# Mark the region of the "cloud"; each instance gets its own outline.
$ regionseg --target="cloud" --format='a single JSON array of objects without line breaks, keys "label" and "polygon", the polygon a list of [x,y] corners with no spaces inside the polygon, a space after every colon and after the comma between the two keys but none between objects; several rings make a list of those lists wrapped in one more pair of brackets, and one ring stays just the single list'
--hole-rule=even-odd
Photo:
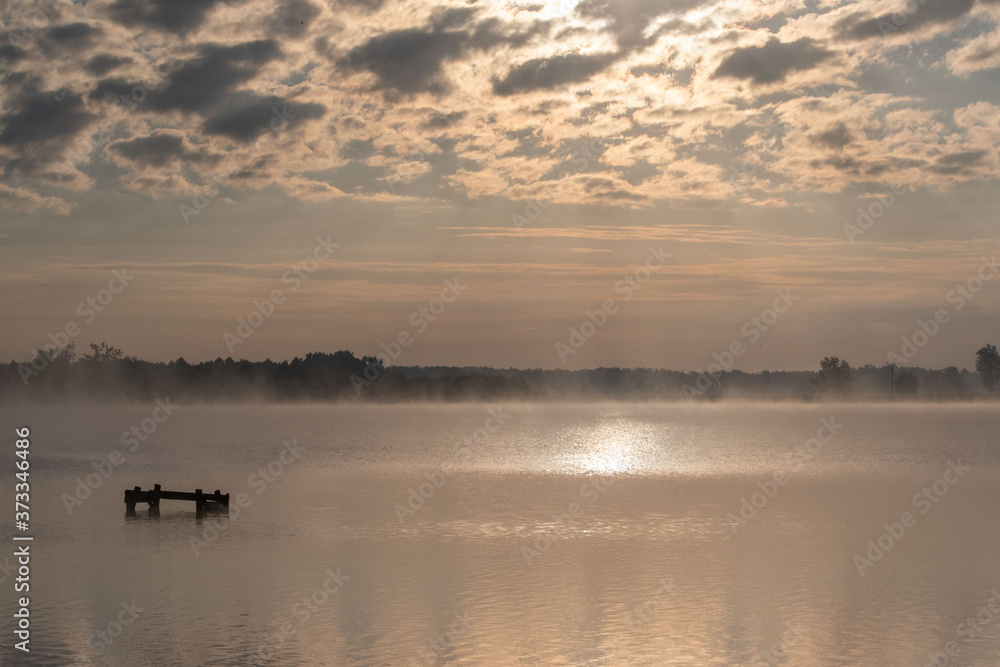
[{"label": "cloud", "polygon": [[332,0],[332,3],[339,7],[361,8],[370,12],[374,12],[380,9],[384,3],[384,0]]},{"label": "cloud", "polygon": [[1,43],[5,40],[0,39],[0,61],[8,62],[10,63],[15,62],[21,59],[23,55],[23,51],[12,44]]},{"label": "cloud", "polygon": [[911,0],[905,3],[902,11],[878,15],[856,12],[840,20],[837,25],[838,37],[842,40],[862,40],[896,34],[906,34],[920,31],[928,27],[946,24],[967,14],[973,7],[975,0]]},{"label": "cloud", "polygon": [[43,197],[32,191],[21,188],[13,188],[0,183],[0,208],[27,213],[36,213],[46,210],[63,215],[68,214],[72,207],[68,202],[56,197]]},{"label": "cloud", "polygon": [[115,100],[121,96],[130,94],[136,84],[119,77],[100,80],[94,88],[87,95],[88,99],[93,100],[102,101]]},{"label": "cloud", "polygon": [[529,60],[512,68],[504,78],[493,82],[493,93],[504,96],[541,89],[557,88],[566,84],[583,82],[607,66],[617,58],[616,54],[569,54]]},{"label": "cloud", "polygon": [[819,144],[832,149],[842,149],[852,142],[853,136],[848,128],[842,121],[834,124],[824,131],[815,135],[814,140]]},{"label": "cloud", "polygon": [[286,0],[280,4],[277,10],[266,19],[266,23],[271,29],[271,34],[292,37],[301,37],[307,30],[312,20],[320,13],[320,9],[306,0]]},{"label": "cloud", "polygon": [[129,57],[124,57],[107,54],[98,54],[90,59],[85,66],[86,71],[96,76],[103,76],[109,72],[122,66],[132,63],[133,59]]},{"label": "cloud", "polygon": [[376,76],[375,89],[391,90],[410,95],[423,92],[441,96],[452,88],[443,75],[443,63],[460,59],[471,51],[484,50],[501,45],[519,46],[548,29],[544,22],[537,22],[524,29],[517,29],[494,18],[486,19],[474,26],[468,25],[478,10],[471,8],[452,8],[435,12],[425,27],[394,30],[372,38],[360,46],[351,50],[338,64],[351,69],[368,71]]},{"label": "cloud", "polygon": [[970,151],[965,151],[943,155],[937,158],[934,165],[930,167],[930,170],[939,174],[949,175],[960,174],[967,171],[971,167],[981,164],[983,160],[988,154],[986,150],[974,150]]},{"label": "cloud", "polygon": [[239,140],[254,140],[259,133],[266,131],[282,131],[291,123],[297,123],[307,120],[321,118],[325,112],[325,107],[321,104],[312,102],[308,103],[290,102],[275,96],[263,97],[251,92],[243,92],[232,95],[225,103],[219,105],[200,127],[207,134],[219,135]]},{"label": "cloud", "polygon": [[364,160],[370,157],[374,152],[373,139],[365,140],[354,139],[347,142],[341,149],[340,154],[344,159],[351,160]]},{"label": "cloud", "polygon": [[946,61],[952,72],[964,76],[973,72],[1000,67],[1000,30],[973,38],[974,39],[947,53]]},{"label": "cloud", "polygon": [[81,96],[68,89],[63,89],[48,91],[26,90],[16,104],[16,111],[6,114],[0,120],[0,145],[22,148],[28,145],[64,139],[73,136],[95,118],[86,109]]},{"label": "cloud", "polygon": [[[555,202],[620,206],[665,200],[695,206],[800,204],[806,193],[832,193],[900,178],[905,165],[919,164],[932,187],[942,188],[1000,171],[993,149],[1000,131],[983,126],[955,127],[949,100],[961,105],[982,97],[982,79],[954,79],[930,98],[916,99],[941,77],[1000,66],[1000,44],[993,10],[977,10],[971,0],[959,0],[951,6],[911,0],[917,10],[898,26],[912,40],[978,12],[960,41],[943,35],[915,61],[892,60],[895,78],[878,90],[883,63],[892,58],[903,38],[843,44],[844,34],[861,35],[898,0],[880,0],[847,6],[838,1],[814,3],[806,11],[784,2],[729,3],[717,13],[707,0],[589,0],[537,7],[482,0],[442,6],[362,0],[238,0],[212,1],[104,0],[67,4],[65,12],[13,47],[0,32],[0,79],[5,106],[0,114],[0,157],[3,173],[36,178],[17,186],[32,189],[45,178],[45,162],[91,165],[62,173],[62,187],[104,187],[111,178],[140,193],[148,183],[161,193],[207,178],[209,170],[230,173],[241,194],[298,179],[289,196],[407,197],[408,202],[553,196]],[[246,144],[261,132],[287,125],[294,130],[276,145]],[[582,163],[569,146],[599,140],[606,150]],[[740,159],[756,170],[737,184],[730,176]],[[822,81],[834,90],[775,84]],[[136,102],[130,113],[114,104],[123,94]],[[94,144],[114,165],[89,160]],[[97,133],[98,114],[113,124]]]},{"label": "cloud", "polygon": [[180,35],[191,32],[202,24],[211,10],[219,3],[215,0],[117,0],[109,7],[109,14],[114,21],[128,27],[143,26]]},{"label": "cloud", "polygon": [[444,129],[453,125],[466,117],[467,112],[463,111],[458,111],[445,114],[436,112],[420,126],[425,129]]},{"label": "cloud", "polygon": [[280,50],[275,40],[257,40],[229,46],[214,44],[199,45],[197,57],[175,64],[175,68],[167,75],[165,85],[152,90],[142,108],[158,111],[180,110],[190,112],[205,112],[221,101],[226,99],[238,86],[252,79],[263,66],[280,56]]},{"label": "cloud", "polygon": [[620,50],[626,52],[650,44],[655,37],[644,35],[653,20],[661,16],[671,14],[682,14],[691,9],[707,4],[705,0],[583,0],[576,8],[577,13],[586,18],[605,20],[614,34]]},{"label": "cloud", "polygon": [[193,151],[187,148],[182,136],[166,133],[115,142],[109,146],[109,150],[136,164],[154,167],[162,167],[170,163],[180,160],[199,162],[205,161],[210,159],[204,151]]},{"label": "cloud", "polygon": [[783,81],[790,72],[810,69],[835,54],[809,38],[804,38],[785,44],[773,36],[767,43],[761,46],[751,46],[734,49],[721,63],[711,78],[727,77],[752,80],[755,84],[768,84]]},{"label": "cloud", "polygon": [[82,22],[53,26],[44,31],[43,40],[49,51],[60,52],[79,52],[87,50],[95,44],[104,31],[99,25],[95,26]]},{"label": "cloud", "polygon": [[355,69],[366,69],[377,76],[376,88],[391,89],[408,94],[426,92],[439,95],[448,91],[449,85],[442,77],[442,65],[445,61],[456,58],[468,49],[468,35],[463,32],[414,29],[396,31],[372,38],[362,46],[351,51],[345,64]]}]

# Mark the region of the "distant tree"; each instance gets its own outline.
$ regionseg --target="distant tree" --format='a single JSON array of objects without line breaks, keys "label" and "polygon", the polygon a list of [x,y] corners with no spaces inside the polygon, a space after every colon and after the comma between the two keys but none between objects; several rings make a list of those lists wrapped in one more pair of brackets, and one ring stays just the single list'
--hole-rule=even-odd
[{"label": "distant tree", "polygon": [[826,357],[820,362],[821,369],[817,375],[812,381],[813,385],[822,393],[830,393],[845,394],[850,391],[853,382],[848,362],[837,357]]},{"label": "distant tree", "polygon": [[924,393],[930,393],[936,396],[943,397],[954,398],[963,395],[964,390],[962,374],[956,366],[950,366],[942,370],[932,370],[928,372],[926,385]]},{"label": "distant tree", "polygon": [[915,374],[905,371],[900,373],[896,380],[896,391],[902,396],[913,396],[917,394],[919,389],[919,379]]},{"label": "distant tree", "polygon": [[65,346],[58,349],[52,356],[52,363],[58,363],[69,364],[75,362],[77,358],[74,342],[70,342]]},{"label": "distant tree", "polygon": [[83,360],[102,362],[118,360],[122,360],[122,350],[108,345],[107,343],[102,341],[99,345],[92,343],[88,346],[92,349],[92,354],[84,355]]},{"label": "distant tree", "polygon": [[366,355],[367,356],[362,356],[361,361],[365,366],[372,366],[380,371],[384,371],[384,362],[381,357],[376,356]]},{"label": "distant tree", "polygon": [[954,366],[948,366],[944,371],[945,384],[949,388],[950,392],[956,395],[960,395],[964,392],[963,385],[962,375],[958,368]]},{"label": "distant tree", "polygon": [[977,351],[976,370],[979,375],[984,386],[990,394],[994,393],[997,384],[1000,383],[1000,355],[995,345],[988,344]]}]

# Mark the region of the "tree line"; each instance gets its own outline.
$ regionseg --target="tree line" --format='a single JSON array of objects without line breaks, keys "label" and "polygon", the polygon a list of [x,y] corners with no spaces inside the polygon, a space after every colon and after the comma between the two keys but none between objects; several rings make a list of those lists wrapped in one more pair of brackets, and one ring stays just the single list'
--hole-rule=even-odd
[{"label": "tree line", "polygon": [[975,372],[953,366],[943,369],[867,365],[855,368],[836,356],[821,359],[818,371],[765,371],[750,373],[738,370],[695,373],[646,368],[601,368],[573,371],[566,370],[471,367],[385,367],[380,357],[355,355],[351,351],[315,352],[286,361],[253,361],[225,358],[189,364],[183,357],[171,362],[152,362],[125,355],[119,348],[103,343],[90,345],[90,352],[77,356],[73,344],[27,362],[0,364],[0,396],[7,400],[83,399],[109,401],[149,401],[168,396],[179,401],[336,401],[481,400],[676,400],[709,401],[727,398],[782,400],[913,397],[936,400],[958,400],[996,394],[1000,381],[1000,356],[995,345],[987,345],[976,352]]},{"label": "tree line", "polygon": [[[897,374],[895,364],[889,365],[891,394],[897,393],[902,396],[930,395],[936,397],[959,397],[965,394],[965,380],[961,371],[953,366],[938,370],[900,367]],[[854,377],[848,362],[837,357],[826,357],[820,363],[820,370],[811,382],[819,393],[846,396],[851,394],[854,388]],[[995,345],[987,344],[976,352],[976,372],[986,393],[995,396],[1000,380],[1000,356]]]}]

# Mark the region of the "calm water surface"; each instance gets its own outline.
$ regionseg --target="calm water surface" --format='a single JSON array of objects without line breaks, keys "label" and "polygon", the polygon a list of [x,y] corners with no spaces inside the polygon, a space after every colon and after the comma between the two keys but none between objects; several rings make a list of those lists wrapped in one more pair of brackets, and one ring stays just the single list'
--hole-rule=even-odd
[{"label": "calm water surface", "polygon": [[[32,651],[30,661],[4,647],[2,664],[197,665],[927,665],[952,642],[950,665],[1000,665],[1000,603],[988,604],[1000,584],[1000,412],[990,406],[722,405],[513,405],[502,405],[499,428],[485,406],[196,406],[179,408],[132,452],[120,434],[152,415],[152,406],[2,408],[8,454],[0,463],[4,497],[13,498],[13,426],[32,427]],[[124,518],[123,488],[158,484],[170,490],[222,489],[234,498],[229,520],[198,518],[189,503],[163,501],[159,517]],[[80,482],[117,449],[125,459],[87,498],[66,509]],[[7,620],[15,608],[9,576],[0,603]],[[14,644],[10,619],[0,644]]]}]

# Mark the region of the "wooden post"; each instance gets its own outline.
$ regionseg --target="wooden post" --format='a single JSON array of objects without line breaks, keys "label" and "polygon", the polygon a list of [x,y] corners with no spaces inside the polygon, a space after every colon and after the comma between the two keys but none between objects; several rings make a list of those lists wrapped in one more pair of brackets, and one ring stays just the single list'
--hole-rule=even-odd
[{"label": "wooden post", "polygon": [[214,509],[220,512],[224,509],[228,514],[229,504],[229,493],[223,495],[219,489],[214,491],[215,501]]},{"label": "wooden post", "polygon": [[149,494],[147,502],[148,504],[148,512],[150,517],[159,516],[159,507],[161,484],[155,484],[153,490]]},{"label": "wooden post", "polygon": [[195,490],[196,498],[196,513],[204,513],[206,509],[206,505],[202,491],[203,490],[199,488]]},{"label": "wooden post", "polygon": [[125,493],[126,513],[126,517],[135,517],[135,512],[136,498],[141,489],[141,486],[135,486],[132,495],[127,491]]}]

